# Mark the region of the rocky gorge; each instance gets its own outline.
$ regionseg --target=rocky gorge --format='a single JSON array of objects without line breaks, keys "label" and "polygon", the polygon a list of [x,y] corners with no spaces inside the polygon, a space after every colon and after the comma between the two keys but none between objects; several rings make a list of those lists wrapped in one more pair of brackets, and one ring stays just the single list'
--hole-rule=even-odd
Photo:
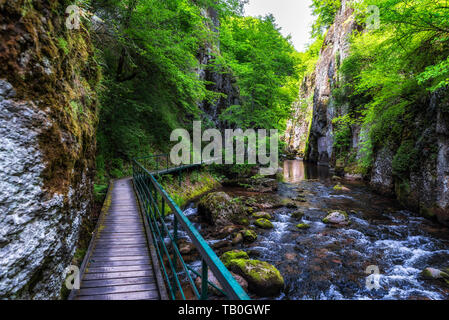
[{"label": "rocky gorge", "polygon": [[[350,55],[352,36],[356,33],[364,32],[364,27],[356,22],[354,9],[350,6],[350,1],[341,1],[341,5],[336,14],[334,22],[326,34],[314,72],[305,78],[301,87],[299,101],[307,101],[297,108],[289,123],[286,139],[292,152],[304,155],[305,159],[317,164],[331,167],[339,175],[368,181],[372,188],[383,194],[394,196],[405,206],[427,217],[433,218],[448,226],[449,204],[449,135],[448,126],[449,122],[447,90],[443,88],[433,93],[424,93],[403,122],[396,128],[386,131],[384,135],[392,134],[373,144],[369,168],[361,166],[367,135],[370,127],[361,125],[363,111],[358,111],[358,104],[351,101],[349,92],[345,91],[348,83],[341,69],[344,60]],[[349,118],[353,120],[340,133],[336,121]],[[343,151],[335,146],[339,143],[336,136],[343,134],[347,146]],[[306,113],[312,113],[310,124],[297,119],[308,119]],[[346,97],[342,99],[339,95],[342,89]]]},{"label": "rocky gorge", "polygon": [[[284,162],[282,173],[271,191],[251,188],[248,184],[225,186],[210,193],[196,203],[192,203],[183,211],[232,272],[236,278],[248,291],[252,298],[301,299],[405,299],[446,299],[449,294],[449,288],[445,280],[449,253],[448,247],[449,241],[447,228],[404,209],[399,203],[387,197],[373,193],[367,185],[362,182],[338,179],[326,168],[296,160]],[[183,255],[192,268],[201,268],[201,262],[185,235],[181,232]],[[378,267],[378,289],[370,289],[367,285],[370,273],[366,270],[373,266]],[[167,223],[173,219],[169,215]]]}]

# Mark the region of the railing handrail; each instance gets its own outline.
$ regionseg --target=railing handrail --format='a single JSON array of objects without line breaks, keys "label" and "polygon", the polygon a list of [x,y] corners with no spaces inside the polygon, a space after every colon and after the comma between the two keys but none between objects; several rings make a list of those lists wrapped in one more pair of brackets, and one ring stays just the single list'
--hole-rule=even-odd
[{"label": "railing handrail", "polygon": [[[160,175],[170,172],[170,168],[153,172],[148,171],[138,160],[142,158],[132,160],[134,164],[147,175],[156,191],[161,195],[171,209],[175,217],[189,237],[193,244],[200,254],[203,261],[203,277],[206,276],[206,282],[207,280],[207,271],[205,274],[204,271],[205,264],[207,265],[205,269],[210,268],[210,269],[222,287],[228,298],[234,300],[250,300],[247,294],[242,288],[212,249],[170,196],[155,178],[154,174]],[[207,284],[204,289],[204,278],[202,289],[207,291]],[[198,165],[188,165],[183,168],[196,166]],[[176,242],[174,245],[177,246]]]}]

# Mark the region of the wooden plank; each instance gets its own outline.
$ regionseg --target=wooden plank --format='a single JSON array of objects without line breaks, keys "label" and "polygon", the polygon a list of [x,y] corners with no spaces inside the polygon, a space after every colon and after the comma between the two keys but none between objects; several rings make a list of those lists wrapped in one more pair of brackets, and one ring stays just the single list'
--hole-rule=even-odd
[{"label": "wooden plank", "polygon": [[109,256],[111,257],[105,256],[99,256],[95,257],[93,255],[89,261],[94,262],[100,262],[119,261],[131,261],[138,260],[136,261],[144,260],[149,258],[148,255],[139,255],[135,256],[114,256],[116,257]]},{"label": "wooden plank", "polygon": [[88,274],[101,273],[124,272],[139,271],[149,271],[153,270],[151,266],[147,264],[141,264],[139,265],[129,266],[109,267],[88,267]]},{"label": "wooden plank", "polygon": [[103,244],[98,244],[96,245],[96,249],[101,250],[110,250],[116,248],[123,250],[134,249],[142,249],[147,250],[147,244],[145,243],[121,244],[123,243],[101,243]]},{"label": "wooden plank", "polygon": [[86,273],[84,276],[83,280],[94,280],[107,279],[126,278],[145,277],[149,277],[147,276],[153,277],[154,275],[152,270],[147,270],[143,271],[135,271],[121,272],[99,273]]},{"label": "wooden plank", "polygon": [[132,252],[134,253],[124,252],[116,252],[112,253],[108,252],[94,252],[92,256],[92,258],[111,257],[122,257],[141,256],[145,257],[149,256],[147,254],[142,252],[138,253]]},{"label": "wooden plank", "polygon": [[101,287],[93,288],[81,288],[79,292],[79,296],[84,296],[99,295],[119,293],[126,293],[146,291],[156,291],[158,287],[154,284],[133,284],[118,286],[114,285],[114,286]]},{"label": "wooden plank", "polygon": [[141,291],[143,292],[125,293],[107,294],[103,295],[83,296],[78,297],[75,299],[80,300],[154,300],[159,299],[159,295],[157,291]]},{"label": "wooden plank", "polygon": [[152,270],[152,267],[148,265],[134,265],[130,266],[124,266],[104,267],[88,267],[88,272],[89,274],[94,273],[102,273],[119,272],[140,271],[145,271]]},{"label": "wooden plank", "polygon": [[118,256],[125,255],[147,255],[148,250],[145,248],[126,248],[112,247],[108,248],[102,247],[104,248],[100,247],[99,248],[95,248],[94,253],[94,255],[104,255],[102,254],[111,255],[120,255]]},{"label": "wooden plank", "polygon": [[81,283],[81,287],[84,288],[94,288],[118,285],[116,286],[124,285],[147,284],[152,284],[156,283],[153,281],[155,281],[153,277],[137,277],[133,278],[127,278],[113,279],[91,280],[86,280]]},{"label": "wooden plank", "polygon": [[88,268],[103,267],[125,266],[144,265],[151,265],[151,262],[149,258],[148,259],[136,260],[113,261],[97,261],[99,262],[94,261],[90,263],[89,262]]}]

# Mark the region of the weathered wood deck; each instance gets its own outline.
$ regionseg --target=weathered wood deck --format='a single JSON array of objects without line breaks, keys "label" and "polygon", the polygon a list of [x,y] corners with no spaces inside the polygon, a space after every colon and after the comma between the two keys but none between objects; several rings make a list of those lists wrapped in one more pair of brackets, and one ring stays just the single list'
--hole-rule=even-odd
[{"label": "weathered wood deck", "polygon": [[146,224],[142,218],[132,184],[132,180],[128,178],[114,181],[111,186],[93,239],[82,267],[81,287],[73,293],[72,298],[78,300],[137,300],[146,299],[155,300],[165,298],[160,289],[162,285],[158,273],[158,265],[153,263],[157,259],[151,251],[152,245],[151,236],[147,234],[145,228]]}]

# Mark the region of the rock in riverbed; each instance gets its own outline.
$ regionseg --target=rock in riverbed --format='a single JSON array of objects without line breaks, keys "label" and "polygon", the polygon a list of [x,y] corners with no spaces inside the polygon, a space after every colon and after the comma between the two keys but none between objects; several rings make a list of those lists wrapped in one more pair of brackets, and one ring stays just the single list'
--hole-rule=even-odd
[{"label": "rock in riverbed", "polygon": [[444,279],[449,280],[449,274],[445,272],[438,269],[432,268],[429,267],[429,268],[424,269],[421,274],[422,278],[429,280],[438,279]]},{"label": "rock in riverbed", "polygon": [[350,224],[350,221],[348,216],[346,212],[339,210],[334,210],[336,211],[331,211],[322,221],[327,224],[340,225],[342,226]]},{"label": "rock in riverbed", "polygon": [[264,261],[244,259],[234,259],[228,262],[228,268],[237,274],[242,276],[248,283],[248,289],[259,296],[264,297],[277,296],[284,287],[284,279],[278,270],[272,265]]},{"label": "rock in riverbed", "polygon": [[246,215],[236,202],[227,194],[223,192],[215,192],[209,194],[201,199],[198,205],[198,212],[202,218],[211,224],[217,226],[222,227],[229,226],[234,221],[238,222],[238,220],[244,218],[243,215]]},{"label": "rock in riverbed", "polygon": [[262,218],[258,219],[253,223],[258,227],[264,229],[272,229],[273,227],[273,225],[269,220]]},{"label": "rock in riverbed", "polygon": [[268,219],[268,220],[272,219],[272,217],[268,212],[264,212],[263,211],[254,213],[253,214],[252,216],[257,219],[261,218]]}]

